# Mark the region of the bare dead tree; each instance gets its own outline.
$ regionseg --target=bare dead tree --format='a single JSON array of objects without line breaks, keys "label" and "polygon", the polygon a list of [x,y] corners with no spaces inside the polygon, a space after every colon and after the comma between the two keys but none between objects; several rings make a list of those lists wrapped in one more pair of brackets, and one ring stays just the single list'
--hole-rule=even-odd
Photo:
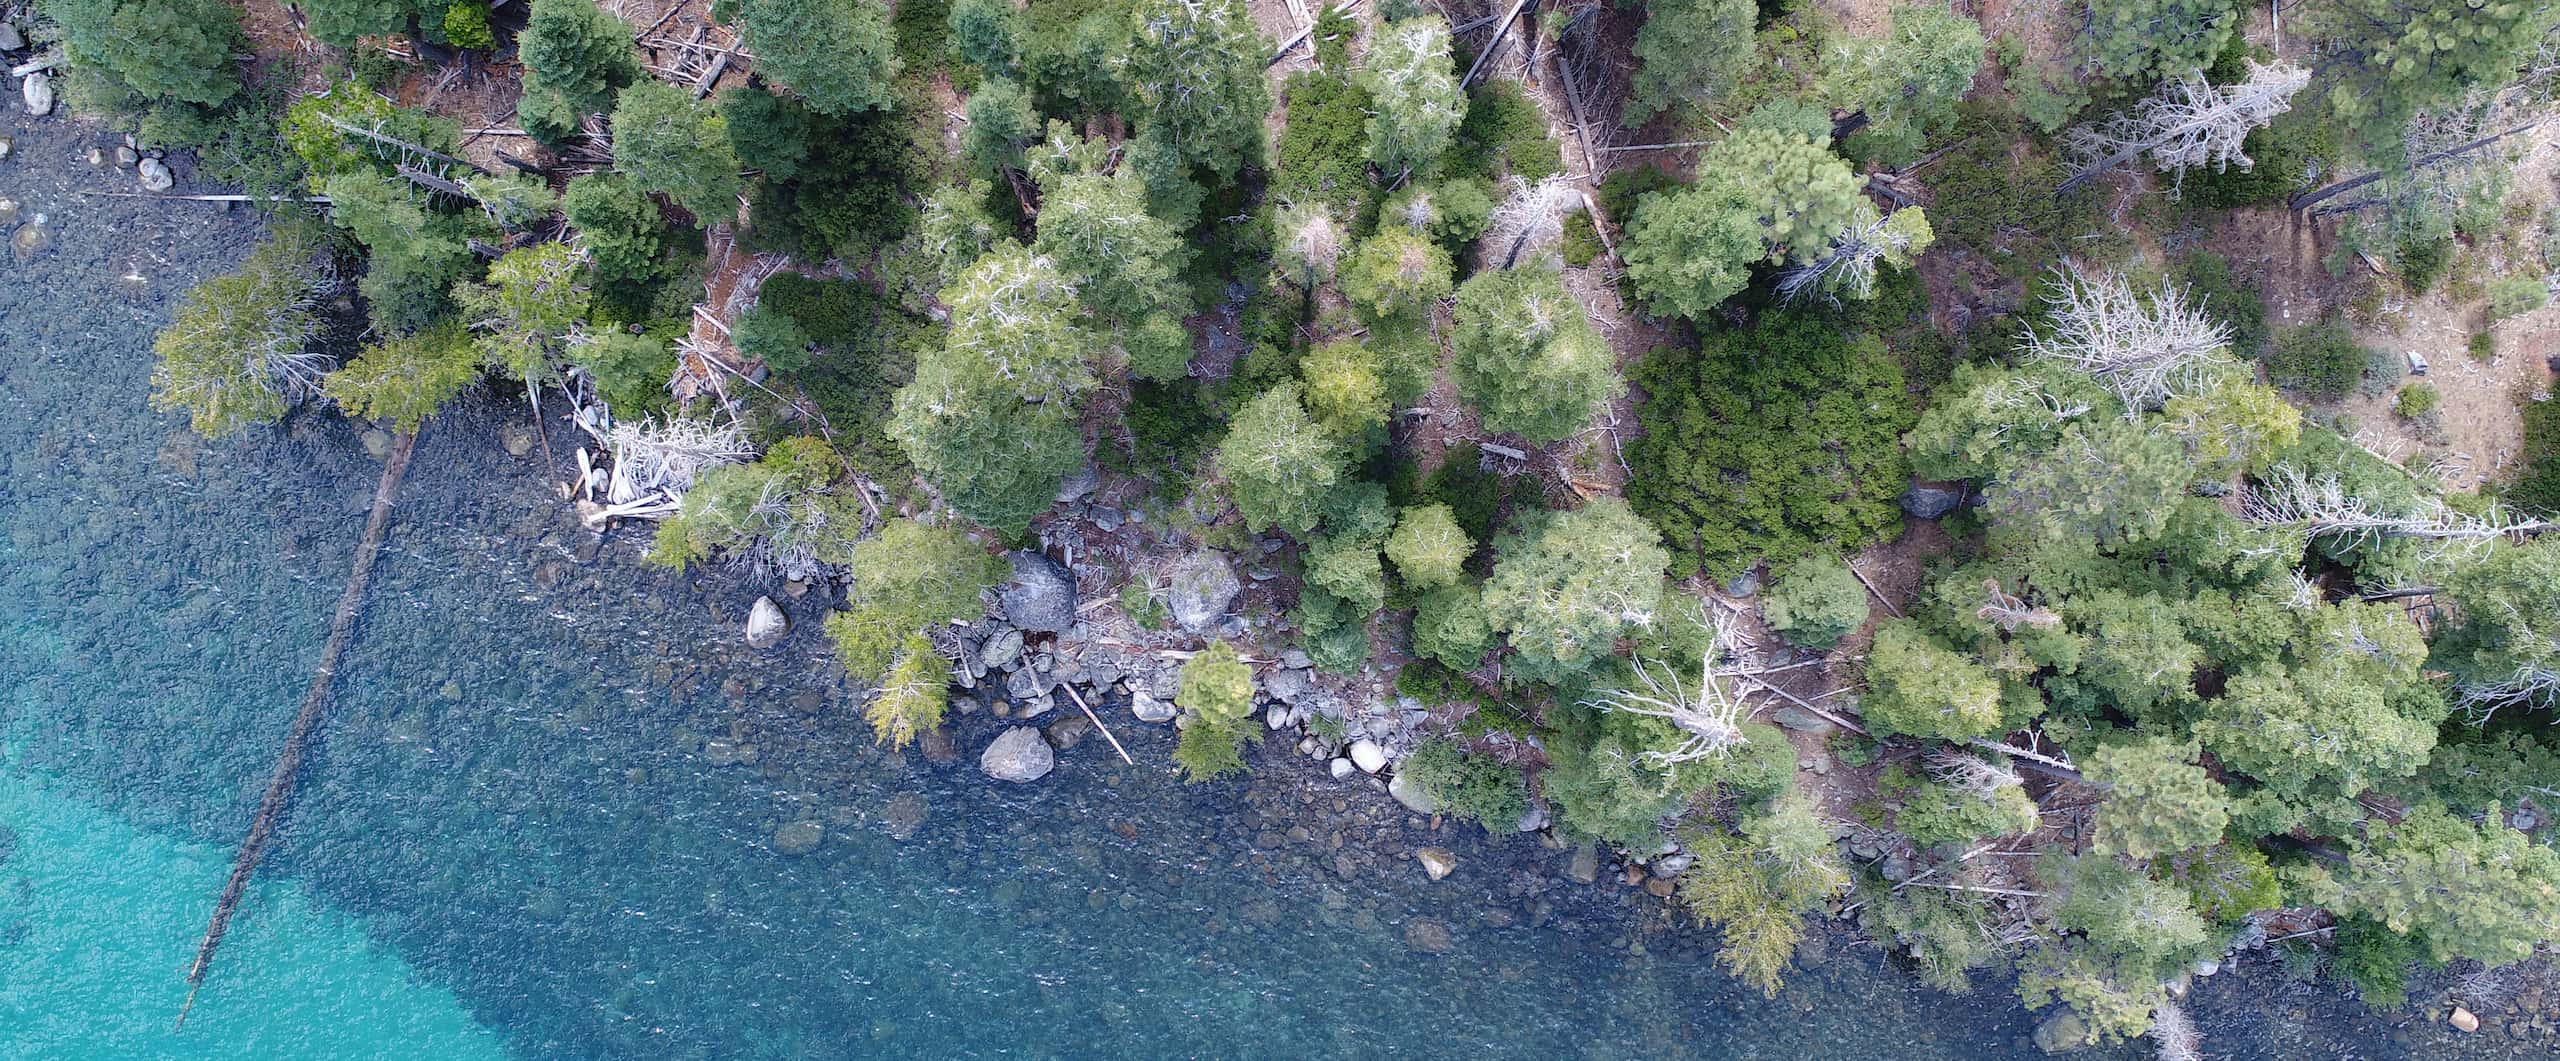
[{"label": "bare dead tree", "polygon": [[757,455],[740,425],[690,417],[673,417],[661,423],[653,418],[613,423],[606,438],[614,462],[605,497],[610,504],[623,505],[659,496],[672,505],[710,468],[747,462]]},{"label": "bare dead tree", "polygon": [[2157,292],[2145,297],[2112,271],[2091,276],[2068,264],[2056,267],[2054,290],[2047,298],[2050,326],[2029,333],[2022,347],[2027,354],[2084,372],[2122,399],[2127,417],[2135,417],[2198,384],[2209,368],[2227,361],[2230,330],[2189,302],[2184,289],[2164,281]]},{"label": "bare dead tree", "polygon": [[2386,506],[2349,490],[2334,472],[2313,476],[2290,464],[2275,467],[2241,495],[2242,518],[2265,527],[2290,527],[2310,538],[2341,541],[2351,545],[2370,545],[2386,539],[2414,539],[2478,545],[2504,538],[2537,534],[2560,525],[2546,520],[2518,518],[2494,503],[2477,514],[2458,510],[2439,497],[2424,495],[2403,506]]},{"label": "bare dead tree", "polygon": [[2041,630],[2054,628],[2061,623],[2061,618],[2050,609],[2029,605],[2021,598],[2005,591],[1996,579],[1986,579],[1983,585],[1986,593],[1986,601],[1976,612],[1977,617],[1991,622],[2005,632],[2014,632],[2022,626]]},{"label": "bare dead tree", "polygon": [[2015,770],[2006,764],[1952,749],[1940,749],[1929,754],[1927,764],[1933,778],[1938,782],[1986,801],[1993,799],[2003,790],[2020,786],[2024,783]]},{"label": "bare dead tree", "polygon": [[2177,1002],[2165,998],[2158,1003],[2152,1016],[2152,1025],[2148,1033],[2155,1042],[2158,1061],[2202,1061],[2201,1045],[2203,1037]]},{"label": "bare dead tree", "polygon": [[1493,211],[1482,243],[1486,248],[1502,248],[1501,266],[1510,269],[1525,255],[1551,247],[1561,240],[1563,218],[1582,207],[1582,197],[1571,182],[1558,175],[1534,184],[1514,176],[1512,192]]},{"label": "bare dead tree", "polygon": [[1839,292],[1857,300],[1871,297],[1879,265],[1905,266],[1929,243],[1926,225],[1909,223],[1924,215],[1882,214],[1861,201],[1857,215],[1831,238],[1829,247],[1821,257],[1786,268],[1780,275],[1776,287],[1783,300],[1793,302],[1815,292]]},{"label": "bare dead tree", "polygon": [[1606,691],[1584,702],[1587,707],[1667,720],[1682,734],[1681,743],[1668,750],[1646,751],[1641,757],[1653,766],[1664,767],[1729,756],[1745,741],[1739,725],[1748,714],[1735,681],[1742,670],[1719,666],[1719,657],[1728,654],[1734,640],[1726,623],[1711,620],[1709,646],[1702,651],[1695,684],[1684,682],[1678,670],[1669,663],[1633,659],[1631,666],[1638,680],[1628,687]]},{"label": "bare dead tree", "polygon": [[2236,84],[2215,86],[2198,75],[2169,82],[2127,111],[2095,125],[2074,126],[2065,137],[2066,145],[2082,162],[2057,191],[2067,192],[2146,153],[2158,171],[2182,176],[2188,169],[2210,165],[2217,173],[2234,164],[2245,171],[2254,165],[2242,149],[2247,134],[2290,110],[2290,100],[2309,82],[2309,70],[2288,64],[2262,64],[2251,59],[2246,79]]}]

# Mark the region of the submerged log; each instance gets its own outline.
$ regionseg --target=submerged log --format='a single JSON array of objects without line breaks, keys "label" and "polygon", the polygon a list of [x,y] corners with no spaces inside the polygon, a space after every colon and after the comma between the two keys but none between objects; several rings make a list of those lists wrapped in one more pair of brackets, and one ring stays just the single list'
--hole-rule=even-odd
[{"label": "submerged log", "polygon": [[410,431],[395,441],[374,494],[371,510],[311,684],[270,775],[269,782],[188,973],[189,992],[175,1023],[181,1030],[209,972],[211,964],[257,866],[274,837],[279,822],[290,803],[303,758],[324,716],[338,663],[353,638],[365,598],[365,590],[389,525],[393,501],[413,451],[417,435]]}]

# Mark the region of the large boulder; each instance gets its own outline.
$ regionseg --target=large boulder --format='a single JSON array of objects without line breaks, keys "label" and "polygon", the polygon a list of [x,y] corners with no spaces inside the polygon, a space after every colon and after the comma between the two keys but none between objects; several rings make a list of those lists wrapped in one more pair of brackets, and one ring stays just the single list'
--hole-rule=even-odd
[{"label": "large boulder", "polygon": [[789,628],[788,619],[777,604],[768,597],[760,596],[753,605],[744,627],[744,636],[747,644],[754,649],[768,648],[782,640]]},{"label": "large boulder", "polygon": [[1960,487],[1944,487],[1915,482],[1900,495],[1900,504],[1906,514],[1914,518],[1929,520],[1939,519],[1953,512],[1965,499],[1965,490]]},{"label": "large boulder", "polygon": [[1029,726],[1009,727],[987,746],[981,757],[981,768],[990,778],[1015,783],[1027,783],[1040,779],[1054,768],[1056,755],[1039,728]]},{"label": "large boulder", "polygon": [[1427,815],[1436,813],[1438,809],[1436,800],[1428,790],[1411,779],[1409,774],[1400,771],[1389,781],[1388,792],[1397,802],[1416,813]]},{"label": "large boulder", "polygon": [[28,115],[39,117],[49,115],[54,106],[55,96],[48,74],[40,70],[27,74],[22,83],[22,100]]},{"label": "large boulder", "polygon": [[144,158],[139,160],[138,171],[138,183],[145,191],[157,193],[170,191],[174,186],[174,175],[165,163],[158,159]]},{"label": "large boulder", "polygon": [[1186,631],[1199,632],[1214,626],[1228,614],[1228,610],[1241,589],[1241,584],[1226,556],[1217,550],[1200,549],[1177,560],[1168,571],[1168,608],[1175,623]]},{"label": "large boulder", "polygon": [[1054,633],[1063,631],[1074,623],[1078,597],[1074,577],[1063,565],[1037,552],[1017,551],[1007,555],[1012,567],[1012,579],[1003,587],[1000,597],[1004,615],[1012,625],[1026,631]]}]

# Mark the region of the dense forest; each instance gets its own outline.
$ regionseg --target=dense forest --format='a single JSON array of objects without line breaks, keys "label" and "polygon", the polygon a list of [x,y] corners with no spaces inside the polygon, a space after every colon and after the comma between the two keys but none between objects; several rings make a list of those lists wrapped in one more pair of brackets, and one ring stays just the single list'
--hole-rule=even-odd
[{"label": "dense forest", "polygon": [[[1627,876],[1718,932],[1731,971],[1773,994],[1813,919],[1841,916],[1938,985],[2002,977],[2064,1046],[2152,1035],[2165,1057],[2196,1056],[2178,998],[2232,951],[2266,948],[2389,1007],[2422,967],[2493,976],[2560,938],[2560,460],[2560,403],[2550,402],[2560,264],[2551,110],[2560,99],[2560,7],[2528,0],[2071,0],[2030,11],[1988,0],[1244,3],[1239,0],[529,0],[39,0],[18,71],[29,110],[63,104],[268,205],[270,237],[234,272],[195,289],[157,343],[154,402],[216,438],[331,409],[407,434],[468,388],[496,388],[578,456],[565,501],[666,568],[825,589],[840,665],[876,692],[857,724],[900,746],[937,732],[977,649],[955,641],[1022,550],[1101,540],[1143,512],[1153,548],[1068,556],[1106,615],[1179,657],[1177,767],[1195,780],[1293,766],[1281,728],[1321,762],[1346,754],[1345,717],[1378,710],[1419,719],[1366,751],[1436,814],[1615,850]],[[1311,665],[1331,707],[1307,712],[1264,694],[1289,656]],[[1228,585],[1205,622],[1190,612],[1204,552]]]}]

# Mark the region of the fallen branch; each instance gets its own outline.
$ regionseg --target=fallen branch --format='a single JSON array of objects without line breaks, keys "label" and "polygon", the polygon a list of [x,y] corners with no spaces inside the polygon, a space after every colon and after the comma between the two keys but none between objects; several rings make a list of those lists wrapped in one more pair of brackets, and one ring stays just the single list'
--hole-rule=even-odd
[{"label": "fallen branch", "polygon": [[1895,618],[1903,618],[1897,607],[1853,564],[1848,564],[1848,569],[1869,592],[1879,604],[1883,606],[1889,615]]},{"label": "fallen branch", "polygon": [[323,718],[339,661],[354,637],[370,576],[388,529],[394,498],[414,449],[417,433],[409,431],[395,440],[378,484],[346,587],[343,591],[308,692],[291,725],[250,828],[237,853],[231,873],[216,905],[187,978],[189,991],[174,1028],[182,1029],[230,922],[291,798],[304,755]]},{"label": "fallen branch", "polygon": [[1499,52],[1512,24],[1527,5],[1528,0],[1515,0],[1514,4],[1496,27],[1494,33],[1461,81],[1461,90],[1470,86],[1490,60]]},{"label": "fallen branch", "polygon": [[1061,688],[1066,690],[1071,699],[1103,735],[1126,764],[1134,765],[1134,761],[1104,723],[1076,691],[1073,683],[1061,683]]}]

